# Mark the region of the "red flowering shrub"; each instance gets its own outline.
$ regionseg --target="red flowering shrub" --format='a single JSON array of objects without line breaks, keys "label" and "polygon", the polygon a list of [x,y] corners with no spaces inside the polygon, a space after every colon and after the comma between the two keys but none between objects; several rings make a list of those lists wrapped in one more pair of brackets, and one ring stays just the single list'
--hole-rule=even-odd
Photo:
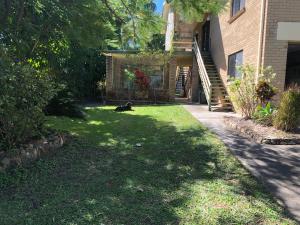
[{"label": "red flowering shrub", "polygon": [[146,90],[148,89],[150,85],[150,81],[149,77],[145,75],[145,73],[137,69],[136,68],[134,75],[135,73],[135,83],[139,88],[141,90]]}]

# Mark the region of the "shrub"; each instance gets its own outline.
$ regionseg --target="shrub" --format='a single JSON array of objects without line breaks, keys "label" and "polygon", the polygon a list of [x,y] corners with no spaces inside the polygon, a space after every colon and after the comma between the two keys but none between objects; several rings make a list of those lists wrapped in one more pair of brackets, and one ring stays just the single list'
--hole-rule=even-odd
[{"label": "shrub", "polygon": [[40,135],[43,129],[44,117],[43,108],[47,105],[49,100],[55,95],[57,88],[54,82],[46,74],[37,71],[28,65],[23,65],[20,63],[13,63],[9,61],[5,62],[1,61],[0,66],[0,142],[0,146],[9,149]]},{"label": "shrub", "polygon": [[150,80],[148,76],[143,72],[137,69],[134,74],[135,74],[135,83],[139,89],[140,90],[148,90],[148,89],[150,85]]},{"label": "shrub", "polygon": [[263,106],[261,105],[257,106],[256,110],[253,117],[256,122],[265,126],[272,126],[273,120],[274,111],[275,111],[273,107],[270,102],[265,105],[267,106]]},{"label": "shrub", "polygon": [[85,118],[85,114],[82,109],[76,102],[72,93],[65,88],[59,92],[49,103],[45,108],[44,111],[46,115],[57,116],[66,116],[72,118],[76,118],[83,119]]},{"label": "shrub", "polygon": [[233,79],[229,86],[229,92],[231,100],[235,108],[242,113],[242,116],[247,119],[252,118],[254,112],[257,105],[256,94],[255,73],[255,71],[253,67],[249,65],[245,65],[247,66],[240,67],[238,68],[242,75],[242,77],[240,78]]},{"label": "shrub", "polygon": [[256,90],[256,95],[260,102],[262,104],[266,103],[266,102],[271,100],[275,95],[276,93],[275,88],[269,83],[265,80],[260,80],[257,85]]},{"label": "shrub", "polygon": [[290,89],[283,93],[280,103],[278,111],[276,114],[274,121],[274,126],[278,129],[286,131],[292,131],[297,128],[298,125],[299,127],[300,117],[300,90],[296,88],[290,88]]},{"label": "shrub", "polygon": [[[232,81],[229,86],[229,94],[232,102],[236,110],[240,112],[244,118],[249,119],[253,118],[257,107],[259,103],[258,99],[262,105],[271,100],[271,99],[276,93],[276,89],[271,85],[271,81],[275,76],[271,67],[262,68],[259,70],[259,74],[256,75],[254,66],[249,65],[239,66],[238,69],[241,73],[241,77],[232,79],[230,80]],[[255,81],[258,80],[258,83]]]}]

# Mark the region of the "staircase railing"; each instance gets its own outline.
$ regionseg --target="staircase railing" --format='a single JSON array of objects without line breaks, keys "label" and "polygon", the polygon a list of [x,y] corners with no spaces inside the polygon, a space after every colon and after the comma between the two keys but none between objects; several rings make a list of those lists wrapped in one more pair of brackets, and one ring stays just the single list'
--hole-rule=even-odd
[{"label": "staircase railing", "polygon": [[198,69],[201,81],[204,91],[208,104],[209,110],[211,110],[211,102],[212,90],[212,86],[208,75],[205,66],[204,61],[203,61],[200,49],[196,39],[194,41],[194,51],[198,66]]},{"label": "staircase railing", "polygon": [[180,69],[178,66],[176,69],[176,76],[175,83],[176,81],[175,85],[177,86],[177,84],[179,80]]},{"label": "staircase railing", "polygon": [[190,95],[189,97],[189,92],[191,88],[191,81],[192,73],[190,68],[186,78],[184,86],[185,96],[186,97],[189,99]]}]

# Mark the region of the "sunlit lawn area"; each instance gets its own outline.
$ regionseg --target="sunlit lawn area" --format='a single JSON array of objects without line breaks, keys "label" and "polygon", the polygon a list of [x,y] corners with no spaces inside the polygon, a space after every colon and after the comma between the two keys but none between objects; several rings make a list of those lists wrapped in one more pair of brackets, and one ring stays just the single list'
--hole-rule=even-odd
[{"label": "sunlit lawn area", "polygon": [[[134,112],[115,113],[112,107],[96,108],[86,108],[88,116],[86,121],[63,118],[49,118],[48,123],[50,127],[68,131],[75,135],[76,139],[59,151],[40,160],[29,167],[12,171],[6,175],[1,174],[0,207],[0,225],[24,224],[41,225],[101,224],[106,225],[133,224],[184,224],[188,225],[205,224],[295,224],[285,217],[283,211],[255,179],[246,171],[217,138],[204,128],[187,112],[180,106],[173,106],[156,106],[136,107]],[[139,142],[142,147],[136,147]]]}]

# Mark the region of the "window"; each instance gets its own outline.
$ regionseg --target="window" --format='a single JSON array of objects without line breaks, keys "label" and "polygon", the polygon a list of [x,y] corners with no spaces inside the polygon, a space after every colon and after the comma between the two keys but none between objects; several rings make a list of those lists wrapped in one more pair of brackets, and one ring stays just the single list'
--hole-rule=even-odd
[{"label": "window", "polygon": [[228,59],[228,75],[232,77],[238,78],[241,77],[241,73],[238,71],[237,67],[243,65],[243,51],[241,51],[236,53],[235,53],[229,56]]},{"label": "window", "polygon": [[131,76],[135,77],[135,73],[137,70],[141,72],[146,75],[149,79],[150,88],[154,88],[158,89],[163,88],[163,86],[164,66],[158,65],[136,65],[130,64],[132,65],[122,65],[121,69],[123,78],[121,82],[122,82],[122,87],[126,89],[127,87],[128,89],[129,85],[133,85],[131,88],[134,88],[134,82],[133,84],[131,80],[131,82],[127,79],[126,70],[131,74]]},{"label": "window", "polygon": [[232,0],[231,15],[232,16],[234,16],[241,10],[245,7],[245,1],[247,0]]}]

